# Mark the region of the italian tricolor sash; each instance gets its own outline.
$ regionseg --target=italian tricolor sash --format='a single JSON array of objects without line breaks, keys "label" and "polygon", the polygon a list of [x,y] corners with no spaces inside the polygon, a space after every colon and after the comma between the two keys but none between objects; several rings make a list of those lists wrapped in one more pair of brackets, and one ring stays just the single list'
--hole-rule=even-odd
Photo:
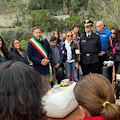
[{"label": "italian tricolor sash", "polygon": [[[47,58],[48,56],[48,54],[42,45],[41,45],[34,37],[29,40],[29,41],[38,51],[44,58]],[[54,81],[53,80],[53,74],[51,64],[49,62],[49,74],[50,82]]]}]

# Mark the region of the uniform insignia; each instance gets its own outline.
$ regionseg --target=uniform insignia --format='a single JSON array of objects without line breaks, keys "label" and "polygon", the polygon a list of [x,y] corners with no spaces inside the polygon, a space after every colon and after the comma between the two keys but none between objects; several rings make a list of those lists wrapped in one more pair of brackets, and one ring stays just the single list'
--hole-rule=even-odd
[{"label": "uniform insignia", "polygon": [[85,20],[86,25],[89,21],[90,20]]},{"label": "uniform insignia", "polygon": [[86,42],[86,40],[82,40],[81,42]]}]

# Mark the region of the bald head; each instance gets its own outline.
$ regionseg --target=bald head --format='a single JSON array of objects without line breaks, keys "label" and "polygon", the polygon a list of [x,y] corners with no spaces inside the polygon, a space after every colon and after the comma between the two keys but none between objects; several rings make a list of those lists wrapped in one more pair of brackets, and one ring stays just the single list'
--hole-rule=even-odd
[{"label": "bald head", "polygon": [[102,21],[98,21],[96,24],[96,27],[97,31],[101,33],[103,30],[104,25]]},{"label": "bald head", "polygon": [[100,24],[104,25],[102,21],[99,21],[95,24]]}]

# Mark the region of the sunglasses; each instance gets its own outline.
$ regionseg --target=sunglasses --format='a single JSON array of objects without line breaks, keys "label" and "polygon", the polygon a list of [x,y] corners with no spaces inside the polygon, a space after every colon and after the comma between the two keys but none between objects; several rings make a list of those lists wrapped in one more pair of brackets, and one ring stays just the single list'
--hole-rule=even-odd
[{"label": "sunglasses", "polygon": [[73,35],[67,35],[67,37],[73,37]]},{"label": "sunglasses", "polygon": [[112,33],[110,34],[116,34],[114,33],[110,32]]},{"label": "sunglasses", "polygon": [[89,28],[91,26],[84,26],[85,28]]}]

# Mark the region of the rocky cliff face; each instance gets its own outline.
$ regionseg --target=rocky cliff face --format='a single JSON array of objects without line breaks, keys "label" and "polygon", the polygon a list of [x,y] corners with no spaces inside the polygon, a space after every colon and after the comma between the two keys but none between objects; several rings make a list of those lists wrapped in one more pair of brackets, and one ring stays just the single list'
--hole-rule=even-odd
[{"label": "rocky cliff face", "polygon": [[[3,2],[0,1],[0,26],[4,26],[7,27],[17,19],[16,16],[16,12],[19,17],[19,19],[22,19],[21,14],[22,14],[22,10],[24,9],[17,7],[21,5],[21,8],[23,4],[24,5],[26,6],[26,10],[27,10],[27,6],[30,1],[31,0],[10,0],[10,2],[5,1]],[[93,12],[91,8],[92,3],[96,2],[98,6],[104,7],[105,5],[105,1],[109,1],[107,0],[89,0],[87,5],[87,9],[85,11],[85,9],[81,7],[79,13],[78,11],[78,16],[81,17],[81,21],[85,20],[83,19],[88,19],[89,17],[89,12],[93,13],[91,12]],[[56,11],[57,18],[63,18],[65,17],[61,15],[67,15],[68,13],[68,9],[65,5],[65,1],[66,1],[68,0],[64,0],[63,9],[64,10],[60,10]],[[69,13],[71,12],[70,10]],[[27,14],[26,17],[28,16]]]}]

